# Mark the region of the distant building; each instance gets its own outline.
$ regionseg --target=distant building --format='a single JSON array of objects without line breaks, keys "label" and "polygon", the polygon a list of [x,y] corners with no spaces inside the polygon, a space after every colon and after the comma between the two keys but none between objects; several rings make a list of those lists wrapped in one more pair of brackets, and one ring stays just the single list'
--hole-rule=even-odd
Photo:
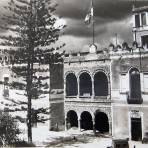
[{"label": "distant building", "polygon": [[[58,130],[64,127],[64,108],[63,89],[64,85],[63,84],[63,64],[59,63],[57,64],[52,65],[46,64],[41,65],[39,64],[34,64],[34,67],[40,69],[40,72],[37,72],[35,76],[36,76],[38,81],[42,76],[45,77],[49,77],[49,79],[42,80],[44,84],[47,84],[47,88],[44,90],[49,92],[48,94],[46,93],[42,93],[40,99],[32,99],[32,109],[42,108],[42,107],[46,108],[50,108],[50,113],[49,115],[45,115],[47,119],[50,119],[44,123],[37,123],[37,114],[35,114],[32,110],[33,114],[33,125],[32,123],[33,129],[38,128],[42,130],[42,128],[44,128],[43,130],[48,132],[50,130]],[[16,119],[21,119],[21,125],[20,123],[21,128],[25,133],[22,134],[27,135],[26,124],[26,120],[27,112],[24,110],[23,112],[23,107],[26,108],[26,106],[24,105],[17,105],[16,101],[21,102],[26,101],[27,103],[27,99],[24,93],[25,93],[21,86],[18,88],[11,87],[16,83],[23,82],[23,78],[21,77],[17,77],[17,75],[11,71],[12,62],[11,62],[14,57],[12,57],[7,53],[5,49],[1,49],[0,52],[0,109],[8,112],[8,110],[11,115],[16,117]],[[32,93],[36,93],[38,91],[34,90],[33,89]],[[18,66],[23,66],[20,64],[18,64]]]}]

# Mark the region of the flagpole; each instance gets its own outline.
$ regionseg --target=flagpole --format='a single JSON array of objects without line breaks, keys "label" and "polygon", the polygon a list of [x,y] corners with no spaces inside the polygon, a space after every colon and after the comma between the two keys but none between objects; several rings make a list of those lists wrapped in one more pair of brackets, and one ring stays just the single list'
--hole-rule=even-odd
[{"label": "flagpole", "polygon": [[93,29],[92,27],[93,35],[93,44],[94,46],[95,39],[95,35],[94,28],[95,30],[94,17],[94,11],[93,0],[92,1],[93,13],[93,27],[92,25]]}]

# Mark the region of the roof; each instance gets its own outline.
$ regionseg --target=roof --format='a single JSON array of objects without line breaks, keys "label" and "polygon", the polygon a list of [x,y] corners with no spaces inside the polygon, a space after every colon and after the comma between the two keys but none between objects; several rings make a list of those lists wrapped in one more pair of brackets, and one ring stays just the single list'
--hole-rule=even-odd
[{"label": "roof", "polygon": [[133,12],[140,12],[147,11],[148,13],[148,6],[142,6],[144,7],[133,8]]}]

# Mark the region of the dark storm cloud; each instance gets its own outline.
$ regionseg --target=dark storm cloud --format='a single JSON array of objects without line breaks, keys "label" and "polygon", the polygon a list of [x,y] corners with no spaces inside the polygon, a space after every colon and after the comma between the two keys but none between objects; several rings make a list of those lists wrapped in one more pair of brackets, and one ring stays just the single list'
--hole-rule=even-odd
[{"label": "dark storm cloud", "polygon": [[[87,24],[86,26],[83,20],[67,19],[67,23],[68,25],[65,30],[65,34],[67,35],[71,35],[81,37],[88,37],[92,36],[92,27],[88,27]],[[100,35],[105,32],[107,31],[107,29],[105,25],[99,25],[99,27],[96,23],[95,31],[97,36],[98,34]]]},{"label": "dark storm cloud", "polygon": [[[130,15],[132,9],[133,1],[135,0],[93,0],[94,2],[94,9],[95,15],[96,17],[100,17],[109,20],[107,21],[122,19]],[[57,14],[58,14],[66,18],[77,19],[82,19],[84,18],[86,14],[90,4],[90,0],[57,0],[59,4],[59,6],[57,10]],[[148,0],[139,0],[141,1],[137,1],[136,4],[137,6],[141,6],[147,4],[148,2]]]},{"label": "dark storm cloud", "polygon": [[[95,33],[96,35],[100,35],[107,32],[108,31],[106,27],[105,26],[106,24],[110,24],[112,22],[116,22],[124,20],[131,16],[132,12],[133,0],[93,0],[94,4],[95,25]],[[86,28],[86,27],[84,24],[84,19],[87,13],[88,9],[90,5],[90,0],[57,0],[57,1],[59,4],[59,6],[56,12],[59,16],[63,16],[67,21],[67,27],[65,31],[65,34],[80,37],[87,37],[91,36],[92,32],[90,29]],[[138,6],[142,6],[148,4],[148,0],[137,0],[135,5]],[[123,31],[125,27],[123,27]]]}]

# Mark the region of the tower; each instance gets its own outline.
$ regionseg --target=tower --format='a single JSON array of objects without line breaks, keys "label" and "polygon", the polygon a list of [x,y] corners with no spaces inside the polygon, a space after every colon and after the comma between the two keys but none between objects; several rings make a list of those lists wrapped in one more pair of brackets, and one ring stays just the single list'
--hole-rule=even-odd
[{"label": "tower", "polygon": [[133,7],[133,33],[134,41],[136,41],[139,45],[143,47],[143,48],[148,50],[148,6],[143,6],[145,7],[139,7],[137,8]]}]

